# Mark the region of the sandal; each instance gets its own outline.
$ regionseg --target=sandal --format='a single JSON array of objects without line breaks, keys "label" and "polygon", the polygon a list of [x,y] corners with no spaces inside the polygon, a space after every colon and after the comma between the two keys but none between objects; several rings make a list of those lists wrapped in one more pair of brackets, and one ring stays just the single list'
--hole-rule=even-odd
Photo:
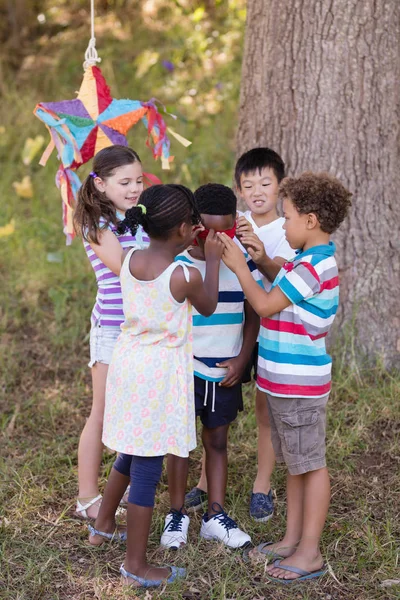
[{"label": "sandal", "polygon": [[[120,532],[116,530],[112,533],[103,532],[94,528],[91,524],[87,525],[90,535],[93,536],[98,535],[105,539],[103,540],[112,541],[125,542],[127,539],[127,532]],[[98,546],[102,545],[105,541],[102,541],[98,544],[91,543],[89,538],[89,544],[93,546]]]},{"label": "sandal", "polygon": [[261,557],[253,556],[249,554],[252,550],[256,550],[259,555],[261,555],[270,561],[279,559],[283,561],[284,557],[278,553],[268,548],[274,542],[266,542],[260,544],[255,548],[249,548],[245,550],[242,556],[244,562],[256,561],[261,559]]},{"label": "sandal", "polygon": [[87,510],[99,501],[102,499],[101,493],[95,497],[91,499],[86,503],[82,504],[78,497],[76,504],[76,508],[74,514],[77,518],[84,520],[94,520],[94,518],[88,515]]},{"label": "sandal", "polygon": [[125,580],[131,579],[135,582],[133,587],[141,587],[146,588],[155,587],[159,587],[164,584],[168,584],[174,582],[178,578],[182,578],[186,576],[186,569],[173,566],[165,565],[167,567],[171,570],[171,576],[167,579],[154,580],[150,580],[143,578],[139,577],[129,572],[125,568],[123,563],[120,568],[120,572],[122,576]]}]

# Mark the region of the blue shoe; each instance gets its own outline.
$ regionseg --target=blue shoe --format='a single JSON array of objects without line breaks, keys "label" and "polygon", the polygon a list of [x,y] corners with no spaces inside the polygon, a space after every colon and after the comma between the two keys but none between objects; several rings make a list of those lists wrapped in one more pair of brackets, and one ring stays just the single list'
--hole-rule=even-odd
[{"label": "blue shoe", "polygon": [[208,501],[208,497],[207,493],[199,488],[195,487],[185,495],[185,508],[189,511],[198,511],[202,509],[207,505]]},{"label": "blue shoe", "polygon": [[120,572],[122,576],[127,579],[132,579],[135,583],[135,587],[144,587],[142,588],[159,587],[166,583],[170,583],[174,582],[178,578],[182,578],[186,576],[186,569],[168,565],[171,571],[171,575],[168,579],[154,580],[150,580],[143,578],[137,576],[129,572],[125,568],[123,563],[120,568]]},{"label": "blue shoe", "polygon": [[260,493],[252,493],[251,497],[250,506],[250,515],[255,521],[260,522],[266,522],[273,516],[274,510],[274,505],[272,493],[271,489],[268,494]]}]

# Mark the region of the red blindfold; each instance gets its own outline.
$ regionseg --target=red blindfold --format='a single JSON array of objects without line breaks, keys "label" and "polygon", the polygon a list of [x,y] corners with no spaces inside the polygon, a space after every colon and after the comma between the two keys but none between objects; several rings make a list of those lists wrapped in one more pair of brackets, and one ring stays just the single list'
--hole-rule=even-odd
[{"label": "red blindfold", "polygon": [[[222,232],[232,239],[235,237],[236,229],[236,221],[234,225],[231,229],[225,230],[216,230],[217,234]],[[205,241],[208,235],[209,231],[208,229],[204,229],[204,230],[197,234],[197,238],[199,238]],[[194,243],[196,245],[197,240],[195,240]]]}]

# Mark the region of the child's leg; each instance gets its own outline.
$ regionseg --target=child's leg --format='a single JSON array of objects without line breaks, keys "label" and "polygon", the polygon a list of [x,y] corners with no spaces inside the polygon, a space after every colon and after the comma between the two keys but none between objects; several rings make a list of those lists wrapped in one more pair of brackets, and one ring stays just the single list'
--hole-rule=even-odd
[{"label": "child's leg", "polygon": [[[287,530],[285,536],[289,543],[294,541],[299,534],[299,528],[295,521],[296,513],[292,509],[299,500],[300,486],[292,480],[302,479],[302,528],[300,540],[294,553],[288,558],[282,561],[282,565],[287,565],[311,572],[316,571],[322,567],[323,561],[319,546],[330,503],[330,484],[328,471],[325,467],[320,469],[296,476],[288,475],[288,509]],[[270,575],[287,579],[295,579],[299,575],[272,566],[267,569]],[[289,493],[292,510],[291,518],[289,523]],[[275,550],[279,544],[274,544]],[[285,544],[282,539],[281,545]]]},{"label": "child's leg", "polygon": [[[296,549],[289,558],[282,560],[281,564],[311,572],[320,570],[323,562],[319,547],[320,539],[328,511],[330,499],[330,485],[325,456],[325,438],[327,396],[319,398],[292,398],[284,400],[268,396],[271,420],[274,429],[272,437],[277,456],[281,450],[289,471],[288,480],[288,505],[287,530],[284,539],[272,548],[277,549],[280,544],[286,547],[297,543]],[[287,579],[297,579],[299,574],[272,566],[267,569],[272,576]],[[281,445],[276,442],[278,437]]]},{"label": "child's leg", "polygon": [[205,464],[205,452],[203,447],[203,451],[201,461],[201,472],[199,480],[196,486],[199,489],[207,493],[208,490],[206,473]]},{"label": "child's leg", "polygon": [[[97,518],[94,525],[95,529],[107,533],[113,533],[116,525],[115,519],[115,515],[122,497],[129,483],[132,458],[132,455],[120,454],[114,464],[107,482]],[[94,545],[99,545],[105,540],[100,536],[89,536],[90,543]]]},{"label": "child's leg", "polygon": [[170,499],[170,505],[172,510],[181,511],[185,513],[184,504],[187,481],[189,461],[188,458],[184,458],[173,455],[168,455],[167,465],[168,479],[168,484]]},{"label": "child's leg", "polygon": [[[296,475],[294,476],[287,474],[287,514],[286,531],[284,537],[279,541],[268,545],[268,553],[274,552],[281,556],[286,557],[292,556],[302,536],[304,509],[303,510],[304,488],[304,475]],[[252,551],[250,555],[256,555],[258,551]]]},{"label": "child's leg", "polygon": [[[107,364],[97,362],[92,368],[93,398],[91,412],[87,421],[81,434],[78,450],[78,470],[79,492],[78,497],[81,503],[84,504],[99,494],[98,483],[99,473],[102,457],[103,450],[102,437],[103,419],[105,402],[105,391],[108,368]],[[88,516],[92,518],[96,518],[99,508],[98,503],[87,509]]]},{"label": "child's leg", "polygon": [[208,485],[208,515],[211,516],[215,514],[219,511],[218,507],[213,507],[214,502],[224,508],[227,480],[227,443],[229,424],[210,429],[203,425],[202,437],[205,453],[206,473]]},{"label": "child's leg", "polygon": [[168,473],[168,483],[171,508],[165,518],[165,523],[160,542],[161,546],[177,550],[186,544],[190,520],[184,505],[187,480],[189,459],[170,454],[168,457],[167,469]]},{"label": "child's leg", "polygon": [[258,429],[257,455],[258,459],[257,475],[253,487],[253,493],[259,493],[268,494],[271,488],[271,477],[275,464],[275,455],[272,444],[271,435],[271,429],[266,394],[257,389],[255,403],[255,407]]},{"label": "child's leg", "polygon": [[127,548],[124,566],[127,571],[139,577],[152,580],[165,579],[170,576],[170,570],[166,568],[156,568],[148,564],[146,554],[154,503],[156,487],[161,476],[163,457],[143,457],[133,456],[131,467],[131,486],[129,496],[127,513],[128,517],[127,521],[128,529]]}]

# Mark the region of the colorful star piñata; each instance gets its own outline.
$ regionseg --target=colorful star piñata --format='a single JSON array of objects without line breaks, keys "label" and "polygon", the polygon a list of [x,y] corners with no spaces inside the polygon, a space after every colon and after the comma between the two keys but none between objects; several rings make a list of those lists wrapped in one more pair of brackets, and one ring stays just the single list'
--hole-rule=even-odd
[{"label": "colorful star pi\u00f1ata", "polygon": [[[151,148],[155,159],[160,157],[163,169],[169,169],[169,163],[173,158],[170,154],[170,141],[167,135],[167,127],[155,104],[154,98],[147,102],[125,99],[118,100],[111,97],[110,91],[99,68],[95,66],[91,66],[86,69],[81,87],[76,99],[57,102],[39,103],[33,112],[48,128],[51,140],[41,159],[40,164],[45,165],[52,151],[56,149],[61,162],[56,177],[56,182],[61,191],[63,203],[63,216],[64,232],[67,237],[67,244],[71,243],[74,236],[73,215],[77,194],[81,183],[76,171],[80,166],[93,158],[95,154],[105,147],[116,144],[127,145],[126,135],[129,129],[141,120],[147,130],[147,146]],[[168,127],[169,133],[186,146],[191,143]],[[153,176],[148,176],[152,183],[159,181]]]}]

